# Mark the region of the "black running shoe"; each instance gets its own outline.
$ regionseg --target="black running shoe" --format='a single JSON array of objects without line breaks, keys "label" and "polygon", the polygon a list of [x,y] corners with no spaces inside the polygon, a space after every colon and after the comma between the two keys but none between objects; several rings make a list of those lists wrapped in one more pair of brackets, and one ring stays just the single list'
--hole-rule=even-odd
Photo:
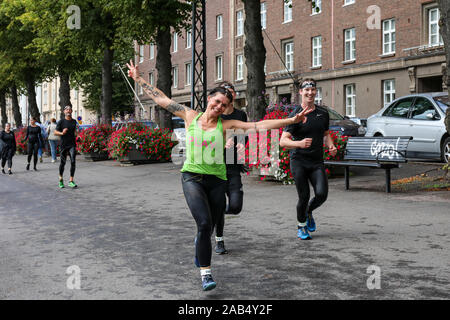
[{"label": "black running shoe", "polygon": [[5,174],[7,173],[5,171],[2,167],[2,173]]},{"label": "black running shoe", "polygon": [[10,170],[8,170],[8,174],[11,175],[12,175],[12,171]]},{"label": "black running shoe", "polygon": [[225,241],[220,241],[216,242],[216,245],[215,250],[216,254],[226,254],[229,252],[225,249],[224,242]]},{"label": "black running shoe", "polygon": [[216,283],[213,279],[211,275],[206,275],[202,277],[202,287],[204,291],[208,291],[213,289],[216,287]]},{"label": "black running shoe", "polygon": [[26,170],[29,170],[30,168],[30,164],[28,163],[26,167]]}]

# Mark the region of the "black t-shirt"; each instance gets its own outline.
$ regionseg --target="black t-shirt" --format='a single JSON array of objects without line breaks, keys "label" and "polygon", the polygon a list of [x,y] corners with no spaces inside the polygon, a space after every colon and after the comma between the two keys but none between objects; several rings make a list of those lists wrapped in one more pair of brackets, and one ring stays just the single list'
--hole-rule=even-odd
[{"label": "black t-shirt", "polygon": [[[289,132],[292,136],[292,141],[299,141],[308,138],[312,138],[312,142],[310,148],[299,148],[290,150],[290,155],[291,159],[302,160],[309,164],[314,164],[323,163],[323,146],[324,132],[329,130],[329,114],[326,109],[316,105],[315,110],[306,115],[307,119],[306,123],[298,123],[286,126],[283,131]],[[300,106],[297,106],[288,117],[292,117],[296,114],[299,113],[304,109]]]},{"label": "black t-shirt", "polygon": [[76,146],[75,136],[75,132],[77,127],[77,123],[76,120],[72,119],[70,120],[62,119],[57,123],[56,130],[62,133],[65,128],[69,129],[68,130],[66,134],[61,136],[61,149],[72,147]]},{"label": "black t-shirt", "polygon": [[[245,122],[247,122],[247,115],[244,111],[234,108],[233,112],[232,113],[227,115],[223,114],[221,116],[223,120],[237,120]],[[236,135],[234,138],[234,162],[231,164],[227,164],[227,172],[235,171],[240,172],[241,169],[243,165],[242,164],[238,164],[238,152],[236,146],[238,142],[238,138]],[[227,162],[226,158],[227,150],[228,149],[225,149],[224,154],[224,160],[226,164]],[[245,142],[240,139],[239,138],[239,142],[244,143],[244,147],[245,146]],[[226,141],[224,141],[224,146],[226,143]]]}]

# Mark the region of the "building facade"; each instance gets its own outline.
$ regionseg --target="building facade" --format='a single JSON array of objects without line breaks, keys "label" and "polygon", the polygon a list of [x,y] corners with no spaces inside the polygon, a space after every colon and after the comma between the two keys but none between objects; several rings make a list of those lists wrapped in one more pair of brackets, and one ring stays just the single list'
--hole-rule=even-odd
[{"label": "building facade", "polygon": [[[299,103],[299,97],[293,81],[311,77],[318,81],[317,103],[332,107],[341,114],[365,118],[374,113],[397,97],[413,93],[446,90],[443,78],[445,67],[445,54],[442,39],[439,34],[439,11],[435,0],[316,0],[316,9],[306,0],[262,0],[261,5],[261,20],[266,50],[266,93],[270,103]],[[242,108],[246,107],[246,71],[244,51],[244,6],[241,0],[207,0],[206,7],[207,84],[210,89],[225,80],[233,82],[238,93],[236,105]],[[192,59],[192,41],[190,32],[185,30],[172,36],[172,50],[173,78],[172,95],[174,100],[190,106]],[[140,46],[136,45],[136,61],[145,79],[156,85],[156,45]],[[135,88],[146,111],[139,113],[141,117],[152,118],[153,104],[140,88]]]}]

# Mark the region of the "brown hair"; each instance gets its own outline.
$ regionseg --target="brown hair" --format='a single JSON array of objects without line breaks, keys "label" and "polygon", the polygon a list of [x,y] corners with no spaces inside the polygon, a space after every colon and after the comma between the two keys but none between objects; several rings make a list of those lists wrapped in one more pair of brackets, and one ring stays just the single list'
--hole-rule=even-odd
[{"label": "brown hair", "polygon": [[51,118],[51,122],[53,123],[57,121],[56,120],[55,118]]},{"label": "brown hair", "polygon": [[210,96],[214,96],[218,93],[220,93],[224,95],[228,98],[230,103],[234,102],[233,101],[233,97],[230,91],[227,89],[223,87],[217,87],[210,91],[211,92],[207,95]]}]

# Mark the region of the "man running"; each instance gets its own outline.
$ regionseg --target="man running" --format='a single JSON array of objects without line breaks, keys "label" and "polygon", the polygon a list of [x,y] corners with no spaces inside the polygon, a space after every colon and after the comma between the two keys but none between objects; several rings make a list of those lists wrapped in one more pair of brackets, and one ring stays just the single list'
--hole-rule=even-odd
[{"label": "man running", "polygon": [[[227,174],[227,182],[226,193],[228,200],[225,212],[223,213],[236,215],[241,212],[243,204],[243,187],[241,179],[241,172],[243,169],[243,164],[239,164],[238,159],[238,155],[241,150],[245,149],[244,141],[240,141],[237,137],[232,137],[225,143],[225,159]],[[225,220],[224,214],[217,220],[216,231],[216,245],[215,250],[216,254],[227,254],[228,252],[225,248],[223,235]],[[230,103],[221,115],[222,119],[227,120],[237,120],[247,122],[247,115],[244,111],[234,108],[233,103]],[[228,90],[232,95],[234,100],[236,96],[235,87],[229,82],[224,82],[218,86]],[[226,157],[229,150],[233,151],[234,158],[230,159]]]},{"label": "man running", "polygon": [[[294,178],[299,199],[297,204],[298,238],[305,240],[311,240],[310,232],[316,231],[316,225],[312,215],[312,212],[326,201],[328,194],[328,181],[323,162],[323,142],[329,148],[330,154],[334,156],[337,150],[329,133],[329,115],[327,110],[314,104],[315,97],[317,92],[315,79],[306,79],[302,81],[299,92],[302,98],[301,106],[296,107],[288,117],[292,117],[301,112],[306,110],[308,113],[306,121],[290,125],[285,127],[280,142],[280,146],[290,149],[290,165],[292,174]],[[309,181],[313,188],[315,196],[310,200],[310,194]]]},{"label": "man running", "polygon": [[54,134],[58,136],[61,136],[60,153],[59,180],[59,187],[64,189],[63,175],[67,156],[69,155],[71,163],[70,172],[70,178],[68,186],[73,188],[77,187],[74,181],[74,176],[76,165],[76,150],[77,122],[72,117],[72,107],[67,105],[64,109],[65,118],[60,120],[57,124]]}]

